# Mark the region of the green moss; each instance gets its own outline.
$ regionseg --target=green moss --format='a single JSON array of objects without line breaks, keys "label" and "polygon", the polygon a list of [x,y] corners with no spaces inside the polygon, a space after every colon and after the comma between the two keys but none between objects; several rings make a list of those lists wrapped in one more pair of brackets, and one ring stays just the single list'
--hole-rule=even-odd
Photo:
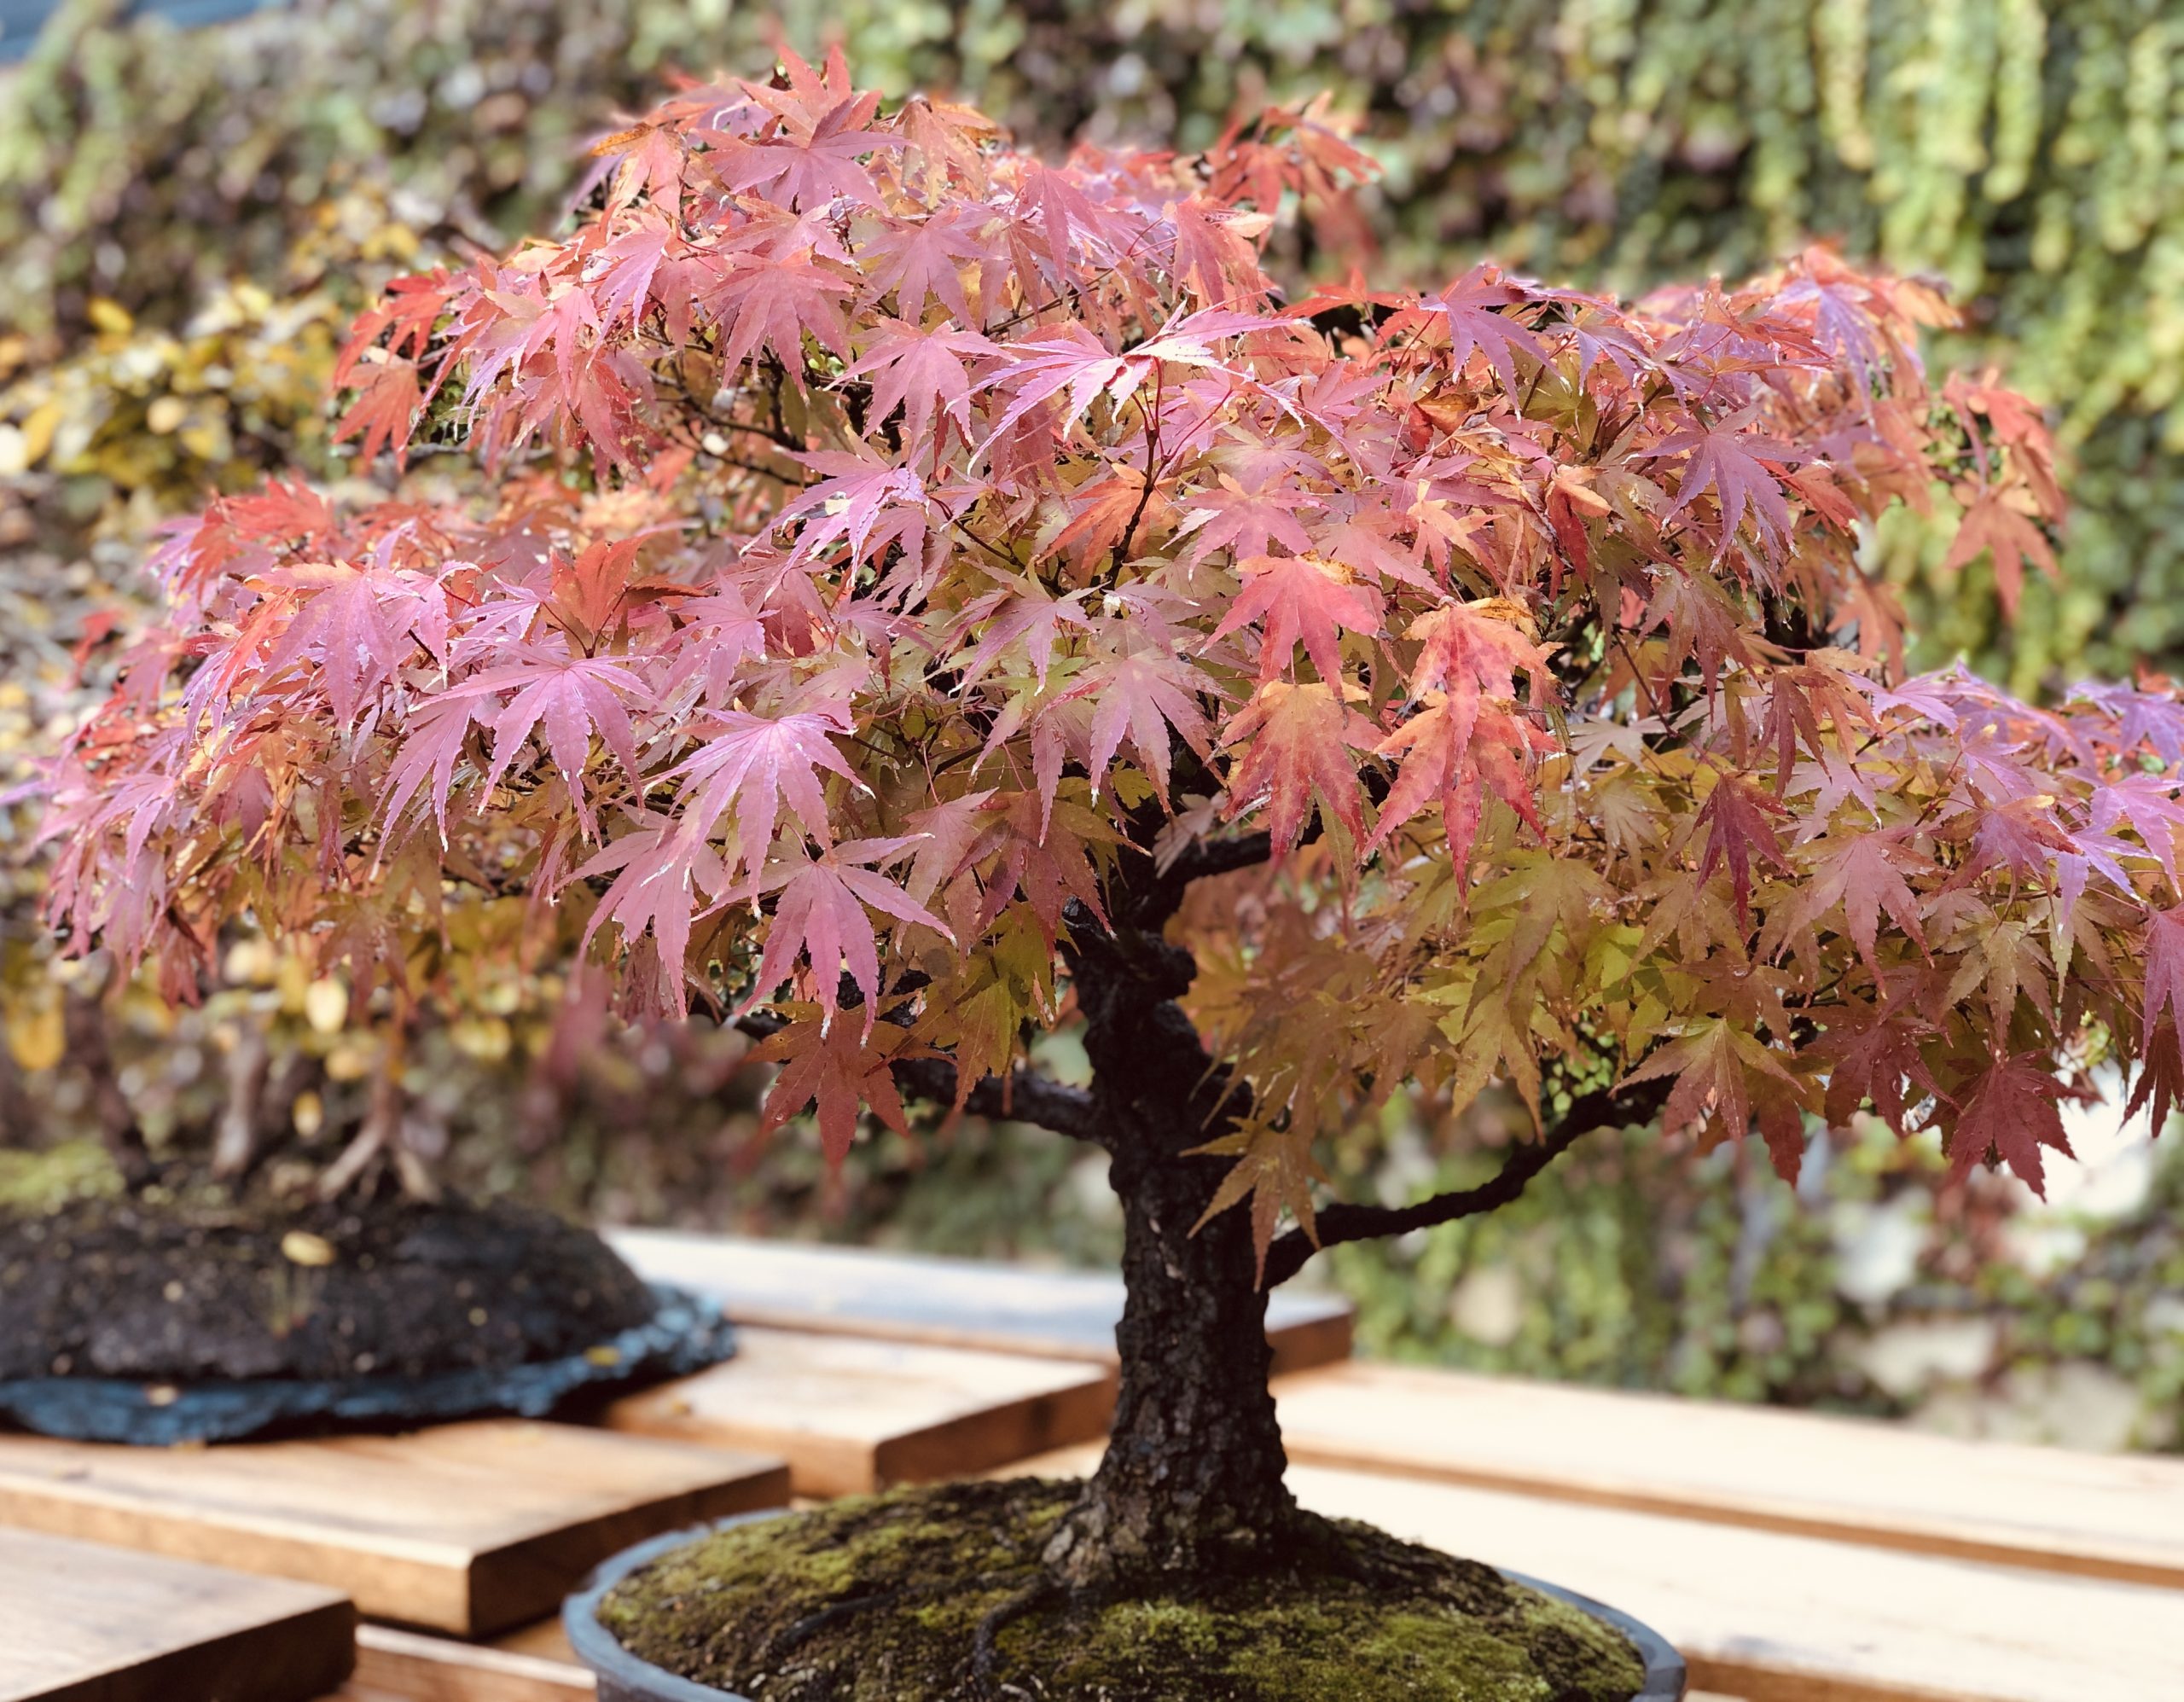
[{"label": "green moss", "polygon": [[[1345,1522],[1334,1545],[1302,1545],[1295,1568],[1271,1575],[1208,1578],[1186,1594],[1102,1601],[1060,1598],[1008,1621],[997,1637],[996,1694],[1037,1695],[1047,1702],[1625,1702],[1642,1683],[1641,1664],[1623,1637],[1589,1616],[1505,1580],[1489,1568],[1433,1553]],[[1076,1490],[1073,1484],[1022,1481],[902,1490],[736,1528],[676,1551],[625,1580],[601,1604],[601,1622],[636,1655],[670,1671],[766,1702],[934,1702],[963,1694],[974,1634],[983,1616],[1019,1598],[1039,1575],[1037,1556]]]},{"label": "green moss", "polygon": [[43,1151],[0,1150],[0,1212],[40,1217],[79,1201],[116,1197],[122,1190],[123,1178],[106,1150],[91,1141],[66,1141]]}]

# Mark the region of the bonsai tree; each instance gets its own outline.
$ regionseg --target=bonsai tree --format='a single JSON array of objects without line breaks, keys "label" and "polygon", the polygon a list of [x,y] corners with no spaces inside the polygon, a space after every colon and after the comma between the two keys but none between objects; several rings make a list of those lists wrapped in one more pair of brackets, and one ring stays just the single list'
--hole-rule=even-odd
[{"label": "bonsai tree", "polygon": [[[1120,1403],[1099,1474],[1017,1530],[1019,1568],[996,1596],[991,1551],[950,1576],[978,1612],[956,1650],[978,1683],[1077,1658],[1002,1637],[1021,1618],[1250,1579],[1418,1580],[1361,1535],[1305,1518],[1286,1490],[1263,1325],[1266,1295],[1327,1246],[1492,1211],[1589,1130],[1639,1124],[1712,1142],[1758,1135],[1791,1174],[1811,1129],[1867,1111],[1904,1134],[1936,1127],[1956,1169],[2001,1161],[2036,1186],[2096,1062],[2123,1067],[2158,1124],[2179,1084],[2184,913],[2174,899],[2184,712],[2169,693],[2094,687],[2036,709],[1962,671],[1905,679],[1897,605],[1858,560],[1865,526],[1947,483],[2005,579],[2044,549],[2059,502],[2041,421],[1992,380],[1929,380],[1915,344],[1947,311],[1930,289],[1811,253],[1750,285],[1674,290],[1634,306],[1475,268],[1423,294],[1352,281],[1291,299],[1261,270],[1269,229],[1367,168],[1315,108],[1268,113],[1199,157],[1084,152],[1058,166],[1012,150],[977,113],[918,99],[884,113],[835,59],[681,93],[602,147],[590,212],[569,237],[396,283],[346,349],[345,435],[366,456],[466,450],[499,472],[496,502],[462,508],[400,497],[351,513],[297,484],[214,502],[157,560],[173,609],[54,781],[52,911],[75,944],[156,960],[179,996],[243,915],[367,998],[423,1010],[444,986],[489,974],[445,919],[479,902],[583,924],[575,996],[656,1016],[703,1007],[767,1037],[773,1124],[810,1111],[829,1153],[922,1106],[1012,1117],[1105,1148],[1127,1229]],[[1484,1187],[1396,1206],[1320,1198],[1314,1141],[1408,1083],[1464,1103],[1492,1082],[1514,1087],[1537,1124]],[[921,1594],[874,1585],[701,1674],[744,1681]],[[1082,1035],[1089,1088],[1043,1072],[1031,1042],[1065,1027]],[[1554,1693],[1628,1696],[1635,1681],[1592,1669]],[[772,1589],[712,1597],[763,1620]]]}]

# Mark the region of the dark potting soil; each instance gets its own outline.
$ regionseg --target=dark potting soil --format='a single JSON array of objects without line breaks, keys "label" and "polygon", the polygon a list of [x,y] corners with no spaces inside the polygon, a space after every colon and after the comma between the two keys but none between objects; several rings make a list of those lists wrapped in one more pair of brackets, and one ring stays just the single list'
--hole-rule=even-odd
[{"label": "dark potting soil", "polygon": [[975,1695],[1036,1697],[1045,1702],[1627,1702],[1644,1684],[1643,1664],[1629,1640],[1601,1621],[1477,1564],[1449,1557],[1348,1520],[1333,1523],[1335,1543],[1303,1543],[1293,1571],[1198,1578],[1167,1595],[1046,1600],[1008,1620],[995,1638],[996,1660],[984,1686],[973,1682],[971,1658],[980,1620],[1039,1579],[1041,1548],[1077,1493],[1077,1485],[1029,1479],[905,1490],[728,1529],[669,1554],[624,1579],[600,1604],[598,1620],[632,1654],[673,1674],[764,1702],[947,1702]]},{"label": "dark potting soil", "polygon": [[156,1183],[107,1197],[71,1200],[49,1211],[0,1213],[0,1380],[60,1376],[185,1383],[218,1379],[343,1379],[502,1368],[583,1352],[653,1316],[653,1293],[599,1238],[543,1211],[504,1202],[417,1201],[389,1192],[367,1200],[293,1201],[257,1191],[238,1197],[202,1181],[171,1173]]}]

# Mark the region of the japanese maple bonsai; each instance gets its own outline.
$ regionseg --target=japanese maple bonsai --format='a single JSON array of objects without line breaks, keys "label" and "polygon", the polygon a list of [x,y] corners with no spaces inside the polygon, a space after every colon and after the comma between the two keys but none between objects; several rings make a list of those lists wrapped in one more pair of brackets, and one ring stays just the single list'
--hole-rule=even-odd
[{"label": "japanese maple bonsai", "polygon": [[[1897,603],[1858,561],[1864,523],[1945,484],[2007,593],[2059,506],[2040,421],[1990,381],[1927,381],[1914,343],[1946,311],[1929,290],[1811,253],[1750,286],[1676,290],[1634,307],[1476,268],[1432,294],[1347,285],[1286,299],[1263,272],[1262,245],[1286,206],[1324,202],[1366,164],[1312,109],[1269,113],[1197,158],[1086,152],[1055,166],[1014,152],[975,113],[915,99],[885,114],[835,61],[683,92],[605,145],[593,210],[571,237],[400,283],[359,325],[343,370],[364,454],[468,444],[502,475],[497,502],[466,509],[398,499],[351,514],[298,487],[218,503],[163,558],[175,616],[57,786],[55,911],[76,935],[189,973],[226,919],[245,912],[334,972],[433,996],[447,907],[485,897],[583,920],[591,973],[641,1013],[707,1008],[766,1037],[773,1124],[809,1109],[836,1154],[867,1112],[902,1130],[911,1103],[1014,1118],[1105,1148],[1126,1224],[1121,1393],[1106,1461],[1082,1487],[929,1490],[736,1531],[636,1574],[600,1610],[630,1650],[683,1675],[767,1696],[1182,1696],[1423,1695],[1507,1673],[1510,1695],[1629,1696],[1638,1670],[1618,1639],[1486,1571],[1302,1513],[1286,1486],[1263,1326],[1267,1294],[1327,1246],[1492,1211],[1589,1130],[1638,1124],[1715,1142],[1758,1132],[1786,1175],[1814,1127],[1870,1111],[1904,1134],[1935,1126],[1958,1170],[1997,1158],[2035,1185],[2094,1065],[2131,1071],[2158,1124],[2178,1083],[2184,915],[2172,897],[2184,710],[2166,690],[2082,689],[2038,710],[1960,671],[1905,679]],[[1461,1105],[1499,1081],[1537,1122],[1485,1185],[1402,1206],[1320,1200],[1313,1143],[1408,1083]],[[1030,1043],[1057,1027],[1082,1034],[1089,1088],[1042,1072]]]}]

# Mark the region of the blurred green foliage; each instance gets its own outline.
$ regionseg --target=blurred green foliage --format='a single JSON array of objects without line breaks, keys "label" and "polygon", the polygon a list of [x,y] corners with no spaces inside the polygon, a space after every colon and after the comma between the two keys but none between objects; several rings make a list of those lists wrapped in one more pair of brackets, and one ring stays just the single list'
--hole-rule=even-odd
[{"label": "blurred green foliage", "polygon": [[[1386,171],[1366,206],[1391,271],[1445,276],[1483,249],[1529,271],[1637,289],[1666,276],[1750,270],[1815,234],[1951,282],[1969,315],[1939,359],[1995,361],[2053,408],[2077,462],[2062,587],[2035,583],[2015,627],[2001,625],[1984,564],[1945,584],[1926,529],[1893,523],[1874,546],[1924,628],[1926,661],[1962,653],[2023,689],[2184,656],[2184,20],[2160,0],[311,0],[212,30],[104,26],[118,0],[70,0],[26,65],[0,82],[0,787],[81,700],[73,646],[89,614],[127,605],[142,541],[161,514],[288,463],[330,475],[322,388],[340,325],[388,271],[447,248],[550,226],[583,170],[583,142],[655,94],[670,72],[763,64],[778,28],[806,50],[839,33],[868,84],[961,94],[1053,148],[1076,136],[1200,146],[1236,108],[1331,88]],[[2151,1189],[2051,1268],[2030,1266],[2010,1242],[2019,1201],[1979,1190],[1928,1213],[1919,1150],[1852,1142],[1795,1195],[1762,1165],[1602,1139],[1547,1173],[1513,1209],[1395,1245],[1339,1248],[1323,1272],[1357,1298],[1368,1349],[1494,1370],[1886,1413],[1971,1395],[2001,1404],[2065,1369],[2087,1370],[2136,1411],[2110,1438],[2172,1444],[2184,1384],[2184,1154],[2166,1147]],[[549,1047],[531,997],[427,1037],[404,1068],[450,1177],[613,1215],[1052,1260],[1112,1259],[1120,1231],[1095,1158],[1031,1130],[969,1124],[917,1145],[880,1135],[831,1178],[810,1147],[781,1137],[760,1148],[740,1041],[701,1029],[603,1037],[555,1080],[520,1067]],[[83,991],[33,937],[26,872],[0,860],[0,1128],[49,1141],[96,1131],[104,1068],[158,1143],[217,1118],[241,1022],[266,1024],[313,1060],[297,1127],[338,1128],[364,1062],[276,963],[245,963],[199,1012],[128,1001],[90,1060],[64,1031]],[[1478,1180],[1496,1131],[1442,1130],[1409,1106],[1392,1159],[1330,1158],[1345,1195],[1399,1199]],[[1889,1373],[1876,1352],[1886,1339],[1970,1327],[1980,1351],[1968,1370]],[[1891,1224],[1906,1249],[1888,1283],[1853,1269]],[[0,1189],[67,1180],[44,1163],[0,1175]],[[1365,256],[1296,256],[1322,275]],[[0,810],[0,855],[25,822]]]}]

